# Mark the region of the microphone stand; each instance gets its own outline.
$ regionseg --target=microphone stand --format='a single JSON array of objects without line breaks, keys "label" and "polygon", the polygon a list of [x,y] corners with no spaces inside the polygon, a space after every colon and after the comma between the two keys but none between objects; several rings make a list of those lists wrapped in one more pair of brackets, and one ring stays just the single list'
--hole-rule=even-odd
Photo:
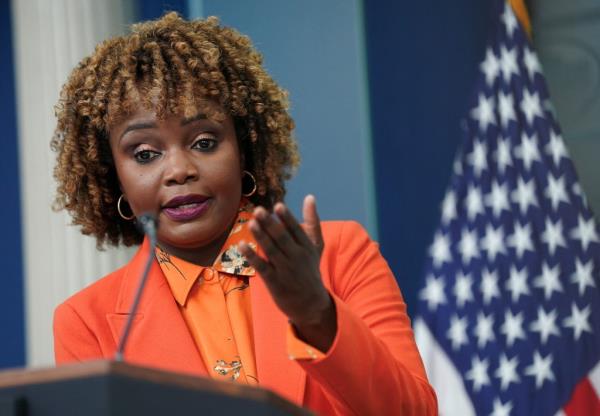
[{"label": "microphone stand", "polygon": [[144,234],[148,236],[149,240],[149,251],[147,260],[135,296],[128,318],[115,355],[115,361],[120,362],[124,362],[124,351],[130,332],[134,316],[137,310],[139,303],[149,272],[155,252],[157,241],[156,233],[157,225],[155,218],[150,214],[144,214],[138,218],[138,222],[143,230]]}]

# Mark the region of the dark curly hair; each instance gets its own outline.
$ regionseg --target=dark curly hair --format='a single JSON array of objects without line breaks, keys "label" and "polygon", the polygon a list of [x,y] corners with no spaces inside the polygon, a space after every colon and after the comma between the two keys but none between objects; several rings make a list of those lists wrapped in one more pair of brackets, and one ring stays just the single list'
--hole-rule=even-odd
[{"label": "dark curly hair", "polygon": [[252,202],[270,208],[285,195],[285,182],[299,162],[296,144],[292,137],[294,124],[288,112],[287,93],[278,86],[262,67],[262,57],[253,47],[249,38],[230,28],[221,26],[217,18],[211,16],[205,20],[186,21],[173,11],[157,20],[134,24],[129,35],[109,39],[99,44],[92,55],[83,59],[73,71],[62,89],[59,102],[56,107],[57,126],[50,145],[57,154],[54,176],[58,183],[54,209],[67,209],[83,234],[96,236],[98,248],[106,243],[130,245],[141,243],[142,238],[132,222],[124,220],[118,214],[116,204],[121,192],[108,140],[108,129],[141,106],[154,110],[159,120],[171,114],[195,115],[206,99],[217,102],[233,118],[240,150],[247,169],[256,177],[257,191],[251,198]]}]

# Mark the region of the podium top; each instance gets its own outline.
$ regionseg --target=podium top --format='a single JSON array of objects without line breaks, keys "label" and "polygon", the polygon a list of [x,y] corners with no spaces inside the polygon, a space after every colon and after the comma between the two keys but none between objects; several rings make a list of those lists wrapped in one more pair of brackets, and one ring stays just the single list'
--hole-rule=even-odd
[{"label": "podium top", "polygon": [[209,392],[229,397],[234,397],[269,403],[285,411],[291,415],[313,415],[310,411],[299,407],[274,393],[265,389],[216,380],[133,365],[129,363],[103,360],[82,363],[65,365],[54,368],[8,370],[0,372],[0,389],[36,384],[52,383],[97,377],[122,377],[190,390]]}]

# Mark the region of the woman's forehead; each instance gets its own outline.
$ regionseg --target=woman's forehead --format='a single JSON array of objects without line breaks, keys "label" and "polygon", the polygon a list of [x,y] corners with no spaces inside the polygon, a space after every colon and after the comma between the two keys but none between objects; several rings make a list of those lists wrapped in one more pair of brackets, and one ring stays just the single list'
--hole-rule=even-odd
[{"label": "woman's forehead", "polygon": [[164,120],[168,118],[180,118],[183,124],[196,120],[205,119],[221,123],[226,120],[229,115],[227,111],[215,100],[203,98],[199,98],[189,105],[184,108],[179,108],[177,112],[167,108],[164,112],[159,111],[160,104],[153,100],[147,103],[141,100],[134,101],[130,107],[130,111],[117,111],[116,114],[109,114],[109,131],[116,126],[136,120]]}]

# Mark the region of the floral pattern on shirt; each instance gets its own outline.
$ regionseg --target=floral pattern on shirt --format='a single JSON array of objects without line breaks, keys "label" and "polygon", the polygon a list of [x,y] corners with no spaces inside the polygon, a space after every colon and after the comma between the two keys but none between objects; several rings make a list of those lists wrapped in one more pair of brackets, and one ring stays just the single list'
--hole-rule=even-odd
[{"label": "floral pattern on shirt", "polygon": [[256,250],[257,246],[251,233],[247,226],[248,221],[252,218],[252,213],[254,206],[248,201],[243,199],[238,210],[238,214],[228,238],[225,243],[213,266],[217,270],[224,273],[246,276],[254,275],[255,271],[248,261],[240,252],[237,245],[242,241],[248,243],[250,247]]},{"label": "floral pattern on shirt", "polygon": [[[224,252],[221,255],[220,261],[221,265],[221,271],[232,274],[246,274],[251,267],[248,261],[240,252],[237,245],[233,245]],[[254,249],[256,248],[256,244],[250,243],[250,246]]]}]

